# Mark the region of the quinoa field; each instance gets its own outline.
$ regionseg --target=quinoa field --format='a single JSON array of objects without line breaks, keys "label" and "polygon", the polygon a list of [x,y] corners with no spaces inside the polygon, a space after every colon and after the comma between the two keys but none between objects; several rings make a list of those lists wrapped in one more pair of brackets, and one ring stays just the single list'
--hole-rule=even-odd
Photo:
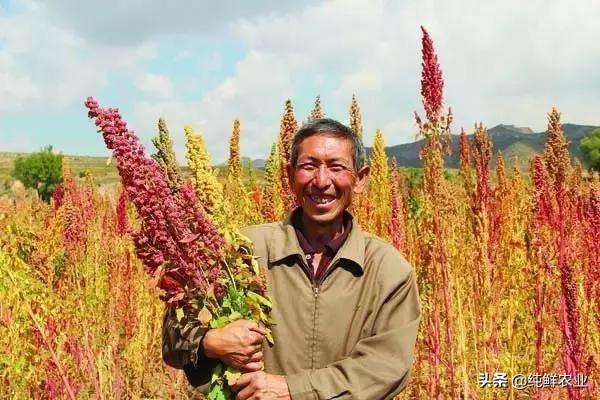
[{"label": "quinoa field", "polygon": [[[352,200],[351,211],[360,227],[391,242],[411,263],[417,274],[423,312],[410,382],[399,399],[600,399],[600,177],[570,159],[557,107],[538,117],[548,124],[544,151],[531,157],[527,174],[496,152],[484,125],[475,125],[471,141],[463,130],[460,137],[460,169],[447,171],[443,160],[452,126],[452,111],[442,106],[443,79],[431,39],[423,29],[421,92],[425,114],[415,116],[418,133],[425,141],[421,151],[422,173],[399,166],[385,154],[385,132],[377,131],[368,161],[371,168],[368,191]],[[140,251],[140,231],[149,232],[138,203],[120,182],[139,185],[134,171],[97,161],[87,166],[72,157],[63,157],[63,182],[56,188],[49,204],[40,200],[34,190],[7,184],[0,199],[0,399],[183,399],[202,398],[187,382],[183,373],[162,363],[161,334],[165,292],[160,268],[148,269],[149,255]],[[233,121],[227,166],[216,170],[200,133],[192,127],[170,127],[162,120],[147,162],[172,191],[196,196],[206,218],[223,232],[284,218],[295,204],[283,166],[289,161],[291,140],[300,122],[290,99],[284,104],[278,137],[274,137],[264,170],[258,171],[242,164],[239,141],[244,129],[239,120]],[[174,132],[185,135],[187,166],[177,165],[172,143]],[[358,135],[362,135],[362,118],[357,97],[352,98],[347,122]],[[310,118],[322,118],[325,106],[318,97]],[[91,121],[88,135],[99,135]]]}]

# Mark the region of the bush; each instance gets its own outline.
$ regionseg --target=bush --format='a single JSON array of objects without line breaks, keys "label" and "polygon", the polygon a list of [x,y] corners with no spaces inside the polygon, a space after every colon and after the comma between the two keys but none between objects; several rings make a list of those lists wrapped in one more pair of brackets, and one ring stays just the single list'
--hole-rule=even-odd
[{"label": "bush", "polygon": [[588,168],[600,171],[600,128],[596,128],[587,136],[583,138],[580,142],[579,147],[583,154],[586,165],[587,164]]},{"label": "bush", "polygon": [[401,172],[403,173],[406,178],[409,189],[412,189],[422,184],[423,180],[423,169],[418,167],[400,167]]},{"label": "bush", "polygon": [[57,155],[52,152],[52,146],[47,146],[39,152],[33,153],[26,157],[19,157],[14,161],[12,175],[16,179],[20,180],[26,187],[30,187],[36,189],[39,195],[44,201],[48,202],[56,184],[60,182],[62,178],[62,155]]}]

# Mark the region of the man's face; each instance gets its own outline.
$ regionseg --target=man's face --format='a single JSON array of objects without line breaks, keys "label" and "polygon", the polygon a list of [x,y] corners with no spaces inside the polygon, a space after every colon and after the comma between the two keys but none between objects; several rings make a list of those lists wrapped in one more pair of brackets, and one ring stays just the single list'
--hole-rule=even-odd
[{"label": "man's face", "polygon": [[288,165],[288,169],[291,185],[305,215],[309,220],[321,225],[327,225],[333,223],[351,203],[352,194],[361,192],[364,188],[369,167],[365,166],[358,172],[354,169],[352,142],[348,139],[324,132],[310,136],[302,141],[299,146],[298,160],[295,167]]}]

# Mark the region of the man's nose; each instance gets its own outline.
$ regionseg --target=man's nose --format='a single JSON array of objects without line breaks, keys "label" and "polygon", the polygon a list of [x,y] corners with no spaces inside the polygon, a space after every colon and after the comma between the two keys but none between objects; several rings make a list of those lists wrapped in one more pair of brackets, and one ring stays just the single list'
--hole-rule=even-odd
[{"label": "man's nose", "polygon": [[318,169],[316,170],[315,181],[315,185],[319,188],[324,188],[330,185],[331,183],[331,179],[328,168],[324,165],[320,165]]}]

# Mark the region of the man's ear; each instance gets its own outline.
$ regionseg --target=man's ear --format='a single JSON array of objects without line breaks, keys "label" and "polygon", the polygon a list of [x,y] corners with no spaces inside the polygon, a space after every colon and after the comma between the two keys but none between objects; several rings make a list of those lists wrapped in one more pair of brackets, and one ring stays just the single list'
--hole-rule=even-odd
[{"label": "man's ear", "polygon": [[357,181],[353,189],[354,193],[363,193],[366,187],[368,180],[368,176],[370,171],[370,167],[368,165],[364,165],[357,173]]}]

